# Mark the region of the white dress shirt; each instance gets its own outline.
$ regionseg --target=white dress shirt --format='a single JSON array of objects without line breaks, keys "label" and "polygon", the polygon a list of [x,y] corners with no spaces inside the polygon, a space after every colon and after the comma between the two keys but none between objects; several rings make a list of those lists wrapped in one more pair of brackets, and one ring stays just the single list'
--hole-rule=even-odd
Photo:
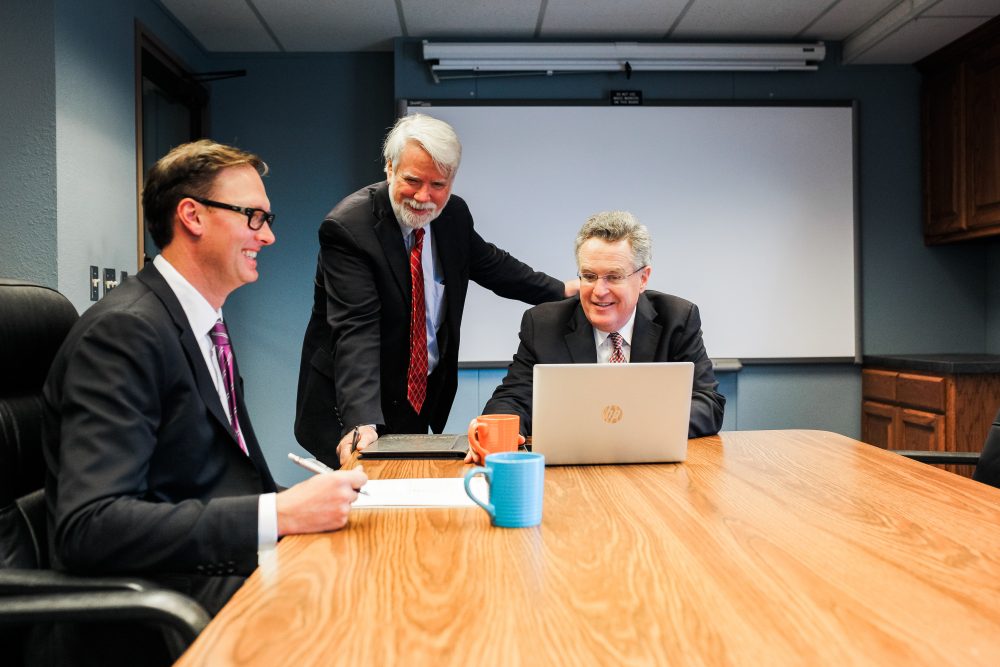
[{"label": "white dress shirt", "polygon": [[[594,334],[598,363],[610,363],[610,357],[614,348],[613,344],[609,338],[610,332],[603,332],[593,328]],[[631,340],[633,335],[635,311],[634,309],[626,324],[617,331],[623,338],[622,349],[626,362],[630,362]]]},{"label": "white dress shirt", "polygon": [[[153,263],[177,298],[182,308],[201,351],[227,417],[231,422],[231,416],[221,369],[214,351],[214,345],[209,333],[217,321],[224,320],[221,309],[214,309],[197,289],[193,286],[161,254],[154,258]],[[277,541],[277,523],[276,494],[272,492],[259,495],[258,516],[258,550],[262,552],[274,546]]]}]

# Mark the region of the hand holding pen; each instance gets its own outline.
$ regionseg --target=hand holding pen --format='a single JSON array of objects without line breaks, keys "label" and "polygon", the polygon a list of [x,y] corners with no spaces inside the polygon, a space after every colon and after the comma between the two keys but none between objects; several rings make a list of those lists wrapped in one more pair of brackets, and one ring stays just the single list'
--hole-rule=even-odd
[{"label": "hand holding pen", "polygon": [[378,433],[373,425],[361,425],[355,427],[343,436],[338,444],[337,451],[339,457],[342,465],[346,464],[355,451],[363,451],[378,439]]},{"label": "hand holding pen", "polygon": [[[303,458],[293,453],[289,453],[288,458],[298,465],[314,473],[318,474],[331,473],[335,472],[334,470],[317,459],[313,458]],[[369,495],[362,487],[354,489],[361,494]]]}]

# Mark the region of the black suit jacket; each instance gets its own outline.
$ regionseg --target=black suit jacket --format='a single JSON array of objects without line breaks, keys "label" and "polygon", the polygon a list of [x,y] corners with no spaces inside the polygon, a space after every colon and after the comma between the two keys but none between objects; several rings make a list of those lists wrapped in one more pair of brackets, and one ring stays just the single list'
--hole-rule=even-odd
[{"label": "black suit jacket", "polygon": [[53,363],[43,391],[46,411],[44,452],[47,466],[46,493],[51,551],[54,567],[83,574],[134,573],[157,580],[196,597],[213,614],[257,565],[258,495],[277,490],[258,444],[243,398],[242,379],[237,382],[238,414],[249,457],[242,453],[179,301],[151,263],[88,310],[71,331]]},{"label": "black suit jacket", "polygon": [[410,272],[403,237],[389,201],[387,182],[365,187],[342,201],[327,215],[319,230],[320,250],[314,288],[314,305],[304,339],[299,378],[295,434],[302,446],[329,464],[340,466],[334,450],[342,434],[360,424],[379,424],[381,432],[426,432],[428,426],[437,433],[444,428],[456,391],[460,326],[470,279],[502,296],[534,304],[564,298],[564,283],[527,266],[479,236],[466,203],[454,194],[432,225],[433,246],[444,278],[444,316],[437,336],[440,355],[421,414],[415,416],[406,399],[406,379],[409,362]]},{"label": "black suit jacket", "polygon": [[[679,297],[648,290],[638,298],[631,347],[630,363],[681,361],[694,362],[694,372],[689,437],[714,434],[721,428],[726,398],[716,391],[718,385],[703,343],[700,316],[696,305]],[[597,363],[597,356],[593,328],[586,318],[578,297],[558,303],[544,304],[528,310],[523,316],[520,332],[520,343],[506,376],[484,408],[483,414],[516,414],[520,416],[522,434],[529,435],[531,430],[533,366],[537,363]]]}]

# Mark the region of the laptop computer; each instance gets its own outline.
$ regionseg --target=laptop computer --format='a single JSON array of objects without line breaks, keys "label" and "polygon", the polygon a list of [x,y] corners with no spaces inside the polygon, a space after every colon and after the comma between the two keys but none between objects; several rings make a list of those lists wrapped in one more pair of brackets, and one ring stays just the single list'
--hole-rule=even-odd
[{"label": "laptop computer", "polygon": [[684,461],[686,457],[694,365],[690,362],[666,362],[662,363],[594,364],[535,364],[533,375],[532,451],[545,454],[546,464],[604,464]]}]

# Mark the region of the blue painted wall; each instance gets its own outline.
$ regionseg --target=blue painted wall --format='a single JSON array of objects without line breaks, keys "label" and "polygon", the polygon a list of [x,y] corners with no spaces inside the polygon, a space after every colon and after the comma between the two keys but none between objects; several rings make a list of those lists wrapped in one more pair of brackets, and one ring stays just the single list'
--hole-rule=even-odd
[{"label": "blue painted wall", "polygon": [[212,83],[212,138],[258,152],[272,169],[265,183],[276,219],[276,243],[259,255],[260,281],[237,290],[224,306],[238,349],[254,426],[276,477],[287,484],[306,475],[286,459],[287,451],[303,452],[295,442],[292,430],[301,344],[312,305],[312,292],[318,248],[317,231],[324,216],[340,199],[364,185],[382,179],[380,140],[394,120],[392,94],[392,58],[390,53],[218,58],[211,63],[214,69],[247,69],[246,77]]},{"label": "blue painted wall", "polygon": [[[284,453],[293,449],[292,423],[300,341],[309,313],[318,221],[335,202],[359,186],[382,177],[378,144],[393,118],[395,98],[469,98],[602,99],[611,88],[642,89],[647,99],[753,100],[758,99],[856,99],[859,103],[860,227],[863,349],[867,353],[1000,351],[1000,289],[994,288],[1000,248],[995,242],[930,248],[923,246],[920,226],[919,77],[911,67],[839,67],[835,46],[819,73],[640,73],[629,82],[616,75],[580,75],[560,78],[498,79],[433,84],[410,39],[399,41],[395,54],[207,56],[153,0],[43,1],[39,3],[4,3],[0,12],[0,76],[8,95],[0,113],[0,134],[5,160],[0,161],[0,201],[9,211],[21,197],[31,198],[18,215],[31,221],[30,233],[1,217],[0,271],[51,283],[54,276],[80,309],[86,266],[134,262],[135,226],[133,21],[138,18],[195,69],[248,69],[248,77],[211,83],[212,137],[259,152],[273,167],[266,184],[278,217],[276,245],[261,254],[262,281],[237,292],[225,306],[240,350],[254,421],[279,480],[288,484],[300,475],[284,465]],[[729,403],[725,428],[823,427],[856,436],[859,430],[860,381],[854,365],[766,365],[719,376]],[[460,431],[488,397],[504,371],[466,369],[449,430]],[[16,98],[9,91],[28,81]]]}]

